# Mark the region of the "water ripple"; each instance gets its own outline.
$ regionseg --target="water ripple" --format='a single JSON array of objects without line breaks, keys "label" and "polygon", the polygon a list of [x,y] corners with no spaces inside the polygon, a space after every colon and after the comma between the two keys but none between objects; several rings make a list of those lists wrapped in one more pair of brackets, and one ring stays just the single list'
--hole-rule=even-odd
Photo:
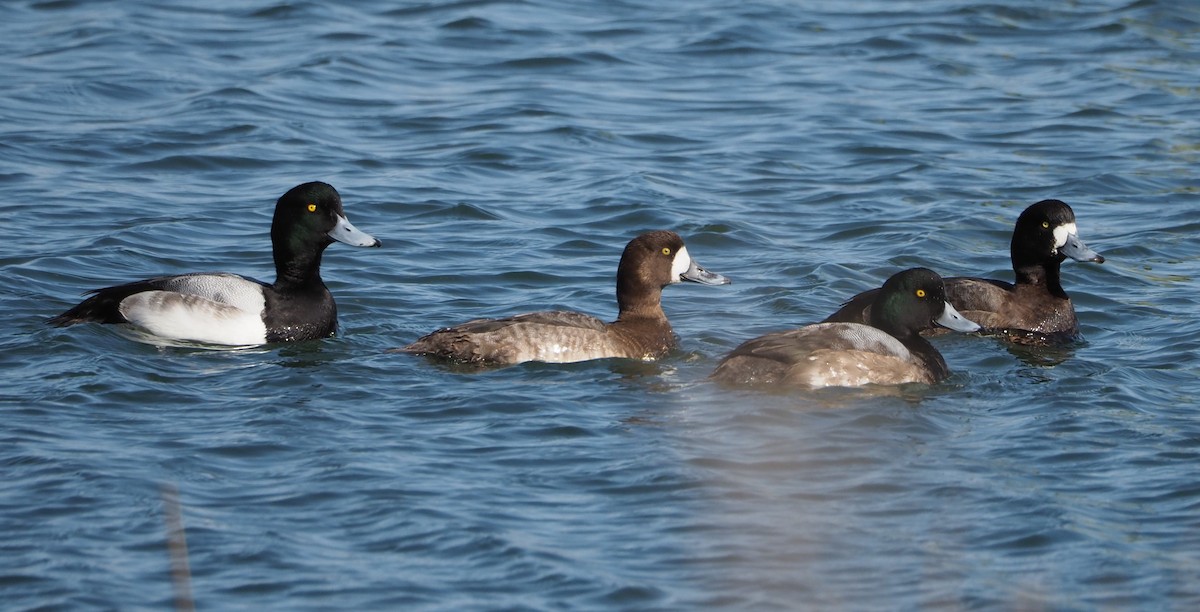
[{"label": "water ripple", "polygon": [[[1198,454],[1195,205],[1198,9],[1156,0],[1103,0],[1095,3],[843,2],[662,5],[636,0],[583,4],[473,0],[416,3],[226,2],[193,5],[29,0],[5,9],[12,36],[0,42],[8,95],[0,99],[0,175],[13,224],[0,253],[0,302],[12,316],[0,340],[6,476],[0,497],[0,590],[12,608],[160,608],[172,606],[158,486],[179,484],[198,604],[208,608],[795,608],[833,608],[1194,607],[1198,494],[1190,468]],[[1027,204],[1051,196],[1074,206],[1083,238],[1109,259],[1104,265],[1064,263],[1063,282],[1078,308],[1084,342],[1040,351],[961,335],[936,340],[954,374],[944,385],[889,390],[763,393],[718,388],[704,381],[719,356],[748,337],[817,320],[905,265],[1009,280],[1008,244],[1014,219]],[[139,277],[221,269],[270,280],[270,207],[285,189],[308,179],[335,183],[353,222],[386,245],[369,253],[333,244],[322,261],[344,333],[329,341],[235,351],[147,347],[99,325],[56,330],[41,323],[93,288]],[[681,232],[698,261],[735,279],[731,287],[668,286],[663,302],[682,347],[656,364],[604,362],[477,372],[384,352],[442,324],[551,307],[615,317],[614,272],[622,248],[636,233],[661,227]]]}]

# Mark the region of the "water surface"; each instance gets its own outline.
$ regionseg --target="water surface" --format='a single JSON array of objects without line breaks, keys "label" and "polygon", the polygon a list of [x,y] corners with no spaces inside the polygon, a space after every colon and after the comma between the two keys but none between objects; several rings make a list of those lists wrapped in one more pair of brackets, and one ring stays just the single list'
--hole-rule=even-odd
[{"label": "water surface", "polygon": [[[0,10],[11,34],[0,42],[0,176],[8,229],[0,249],[0,302],[10,323],[0,335],[3,483],[0,487],[0,597],[8,609],[162,609],[173,604],[160,485],[179,486],[195,597],[201,609],[1194,609],[1200,601],[1200,528],[1197,283],[1200,8],[1162,0],[1093,0],[1056,6],[1029,1],[657,3],[644,1],[212,2],[194,9],[163,2],[63,2],[13,2]],[[704,381],[722,354],[751,336],[815,321],[904,266],[1011,279],[1006,249],[1013,222],[1026,205],[1051,196],[1073,204],[1083,239],[1109,261],[1064,266],[1064,284],[1076,302],[1085,340],[1065,348],[1029,350],[965,335],[936,341],[955,374],[936,387],[784,394],[724,389]],[[160,274],[219,269],[271,279],[268,231],[273,201],[295,183],[324,179],[341,190],[351,221],[384,241],[383,250],[328,249],[323,274],[338,301],[343,335],[326,341],[234,351],[148,347],[98,325],[55,330],[42,324],[92,288]],[[669,286],[663,300],[682,345],[662,363],[531,364],[474,374],[386,351],[437,327],[475,317],[563,307],[614,317],[613,274],[623,245],[640,231],[678,230],[701,263],[734,279],[732,287]]]}]

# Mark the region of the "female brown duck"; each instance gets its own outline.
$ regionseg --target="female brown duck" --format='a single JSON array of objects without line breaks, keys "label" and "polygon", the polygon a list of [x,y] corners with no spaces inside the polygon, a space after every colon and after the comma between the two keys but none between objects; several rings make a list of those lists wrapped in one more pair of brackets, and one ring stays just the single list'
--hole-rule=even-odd
[{"label": "female brown duck", "polygon": [[703,269],[691,258],[682,239],[671,231],[654,231],[634,238],[624,250],[617,270],[617,297],[619,313],[615,322],[607,323],[593,316],[571,311],[550,311],[529,313],[496,319],[478,319],[430,333],[398,351],[476,364],[502,365],[533,361],[564,363],[616,357],[649,360],[661,358],[677,344],[660,302],[662,290],[667,285],[687,281],[711,285],[730,284],[729,279]]},{"label": "female brown duck", "polygon": [[[985,332],[1002,335],[1020,343],[1041,343],[1075,338],[1078,334],[1078,322],[1072,302],[1060,284],[1060,265],[1068,257],[1080,261],[1103,263],[1104,258],[1084,244],[1079,238],[1074,211],[1060,200],[1044,200],[1028,207],[1019,217],[1015,225],[1010,248],[1016,284],[998,280],[968,277],[952,277],[944,279],[948,301],[966,317],[982,326]],[[878,289],[856,295],[825,320],[829,322],[865,322],[869,319],[872,300]]]}]

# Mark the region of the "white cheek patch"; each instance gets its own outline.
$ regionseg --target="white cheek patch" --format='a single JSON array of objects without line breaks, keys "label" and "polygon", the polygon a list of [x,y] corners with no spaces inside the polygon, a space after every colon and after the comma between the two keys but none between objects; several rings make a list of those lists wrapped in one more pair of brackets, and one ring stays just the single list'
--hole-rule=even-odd
[{"label": "white cheek patch", "polygon": [[680,277],[690,269],[692,261],[685,245],[677,251],[673,260],[671,274],[671,283],[676,283],[680,282]]},{"label": "white cheek patch", "polygon": [[1069,236],[1073,235],[1077,236],[1077,227],[1076,223],[1068,223],[1057,226],[1053,231],[1055,240],[1055,248],[1061,248],[1066,244]]}]

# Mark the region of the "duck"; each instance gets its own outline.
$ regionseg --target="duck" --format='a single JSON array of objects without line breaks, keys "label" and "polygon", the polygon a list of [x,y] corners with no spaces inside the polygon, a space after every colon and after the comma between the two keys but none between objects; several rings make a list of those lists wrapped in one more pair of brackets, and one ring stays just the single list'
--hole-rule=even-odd
[{"label": "duck", "polygon": [[938,325],[960,332],[975,332],[981,327],[960,314],[947,300],[942,277],[928,268],[912,268],[893,274],[874,294],[869,324],[853,322],[821,322],[786,331],[771,333],[746,341],[722,358],[710,377],[715,382],[737,385],[820,388],[827,387],[858,387],[870,384],[891,385],[910,383],[935,384],[950,375],[944,358],[919,332],[926,327]]},{"label": "duck", "polygon": [[[1009,250],[1016,282],[970,277],[951,277],[944,279],[948,301],[966,317],[982,326],[987,334],[998,336],[1019,344],[1054,344],[1079,338],[1079,326],[1075,308],[1060,282],[1060,265],[1067,258],[1082,262],[1104,263],[1105,258],[1080,240],[1074,210],[1062,200],[1046,199],[1031,205],[1020,214],[1014,228]],[[826,318],[826,322],[867,322],[876,290],[855,295],[833,314]]]},{"label": "duck", "polygon": [[511,365],[526,362],[569,363],[599,359],[618,358],[651,361],[665,357],[678,343],[661,305],[662,290],[667,286],[685,281],[708,285],[726,285],[732,283],[728,277],[704,269],[692,258],[682,238],[676,232],[660,230],[642,234],[629,241],[622,254],[617,268],[616,293],[619,313],[615,321],[607,322],[594,316],[574,311],[540,311],[499,318],[478,319],[434,331],[395,351],[455,362],[485,366]]},{"label": "duck", "polygon": [[352,225],[344,213],[341,197],[332,184],[316,181],[300,184],[284,193],[276,202],[270,234],[277,279],[270,284],[245,276],[223,272],[205,272],[155,277],[89,291],[89,297],[63,313],[48,319],[47,324],[62,327],[83,323],[120,324],[134,329],[136,339],[154,343],[193,343],[223,347],[238,347],[326,338],[337,333],[336,303],[321,278],[320,267],[323,251],[335,241],[358,247],[380,247],[382,242]]}]

